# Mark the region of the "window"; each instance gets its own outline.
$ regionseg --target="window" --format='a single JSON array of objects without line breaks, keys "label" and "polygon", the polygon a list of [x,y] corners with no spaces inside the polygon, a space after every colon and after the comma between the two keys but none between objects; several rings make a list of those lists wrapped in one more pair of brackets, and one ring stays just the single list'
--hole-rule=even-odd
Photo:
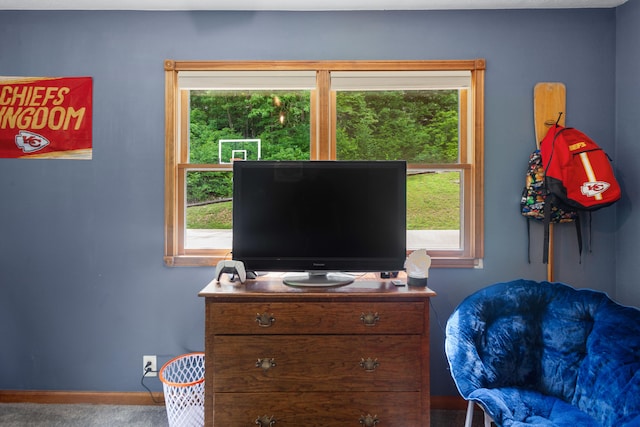
[{"label": "window", "polygon": [[165,262],[169,265],[214,265],[221,259],[230,257],[232,228],[231,219],[232,162],[238,160],[327,160],[380,160],[403,159],[408,161],[407,190],[408,208],[407,250],[426,248],[432,257],[434,267],[475,267],[483,257],[483,110],[484,60],[455,60],[451,61],[316,61],[222,62],[166,61]]}]

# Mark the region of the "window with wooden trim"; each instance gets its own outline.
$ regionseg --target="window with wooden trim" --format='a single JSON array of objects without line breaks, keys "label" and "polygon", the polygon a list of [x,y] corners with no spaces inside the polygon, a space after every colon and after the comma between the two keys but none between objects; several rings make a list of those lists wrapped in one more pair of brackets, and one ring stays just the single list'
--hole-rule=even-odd
[{"label": "window with wooden trim", "polygon": [[432,257],[434,267],[477,267],[483,258],[483,199],[484,59],[439,61],[165,61],[166,134],[165,185],[165,264],[172,266],[209,266],[231,256],[232,162],[240,160],[383,160],[402,159],[408,162],[407,187],[407,251],[425,248]]}]

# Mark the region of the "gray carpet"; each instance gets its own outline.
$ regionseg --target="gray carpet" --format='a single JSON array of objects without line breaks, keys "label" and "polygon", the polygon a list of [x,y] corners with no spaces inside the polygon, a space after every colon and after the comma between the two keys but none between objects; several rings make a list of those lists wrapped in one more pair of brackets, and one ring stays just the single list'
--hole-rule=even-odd
[{"label": "gray carpet", "polygon": [[[15,403],[0,403],[0,426],[5,427],[143,427],[168,427],[166,412],[165,406],[130,406],[108,405],[72,404],[63,405]],[[465,411],[432,410],[431,427],[462,427],[464,423]],[[482,427],[482,415],[476,411],[473,426]]]},{"label": "gray carpet", "polygon": [[7,427],[116,427],[124,426],[131,427],[164,427],[168,426],[165,406],[98,405],[82,404],[52,405],[48,404],[2,403],[0,407],[0,426]]}]

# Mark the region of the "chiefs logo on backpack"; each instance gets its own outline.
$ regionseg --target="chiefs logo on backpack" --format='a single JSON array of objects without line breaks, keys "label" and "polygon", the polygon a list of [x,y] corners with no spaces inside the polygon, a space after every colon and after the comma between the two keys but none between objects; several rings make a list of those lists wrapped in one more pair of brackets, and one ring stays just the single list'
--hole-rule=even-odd
[{"label": "chiefs logo on backpack", "polygon": [[550,128],[540,145],[540,152],[545,170],[545,182],[546,190],[557,197],[567,205],[580,210],[592,211],[611,205],[620,199],[621,195],[620,187],[615,177],[609,156],[589,137],[575,128],[563,127],[556,124]]}]

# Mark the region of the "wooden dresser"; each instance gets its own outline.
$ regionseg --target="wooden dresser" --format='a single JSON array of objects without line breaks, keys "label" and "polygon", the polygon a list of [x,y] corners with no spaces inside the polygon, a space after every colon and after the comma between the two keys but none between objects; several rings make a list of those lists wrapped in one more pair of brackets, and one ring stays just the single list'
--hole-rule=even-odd
[{"label": "wooden dresser", "polygon": [[205,340],[205,425],[220,427],[268,426],[273,427],[347,427],[351,426],[404,427],[429,426],[429,298],[436,294],[428,288],[396,287],[387,280],[365,277],[347,286],[331,288],[297,288],[285,286],[276,274],[241,284],[211,282],[198,294],[205,299],[206,315]]}]

